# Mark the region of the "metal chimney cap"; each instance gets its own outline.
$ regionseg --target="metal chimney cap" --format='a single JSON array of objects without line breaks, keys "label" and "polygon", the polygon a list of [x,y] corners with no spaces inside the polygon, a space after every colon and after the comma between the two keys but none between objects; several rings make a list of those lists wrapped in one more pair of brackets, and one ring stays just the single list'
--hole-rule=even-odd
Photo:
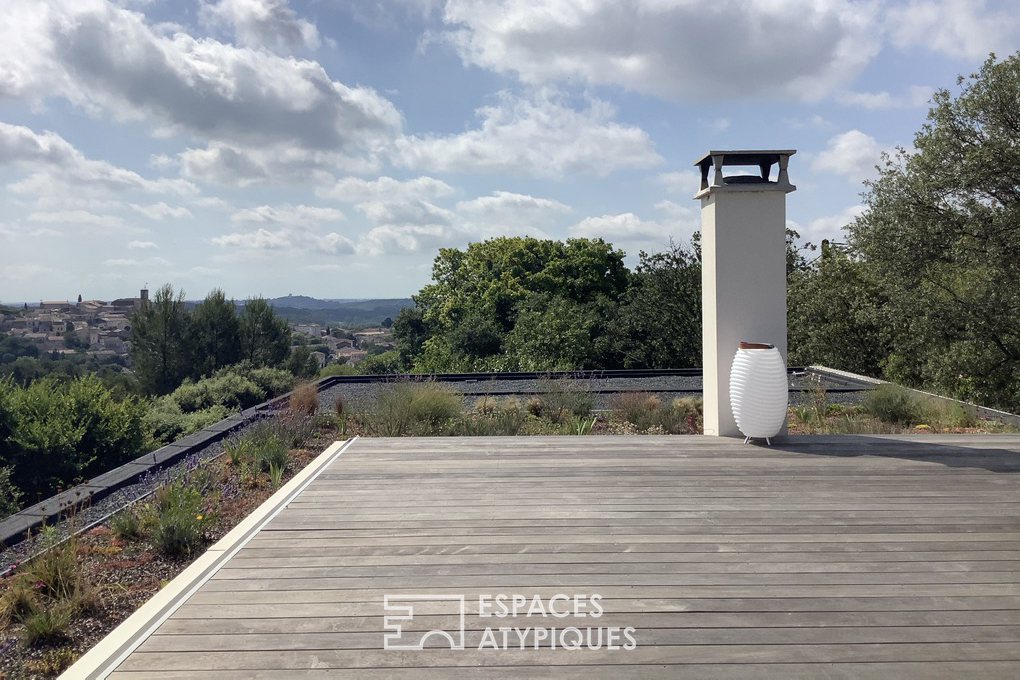
[{"label": "metal chimney cap", "polygon": [[[701,182],[694,199],[705,198],[716,191],[783,191],[789,193],[797,188],[790,183],[787,170],[790,156],[795,154],[796,150],[715,150],[707,152],[694,163],[700,170]],[[723,171],[725,166],[757,166],[761,175],[755,179],[739,175],[727,181]],[[777,163],[779,168],[776,181],[769,180],[771,167]]]},{"label": "metal chimney cap", "polygon": [[722,166],[759,166],[763,164],[770,165],[778,163],[782,156],[789,157],[795,154],[797,150],[713,150],[706,153],[694,162],[694,166],[713,165],[713,157],[722,156]]}]

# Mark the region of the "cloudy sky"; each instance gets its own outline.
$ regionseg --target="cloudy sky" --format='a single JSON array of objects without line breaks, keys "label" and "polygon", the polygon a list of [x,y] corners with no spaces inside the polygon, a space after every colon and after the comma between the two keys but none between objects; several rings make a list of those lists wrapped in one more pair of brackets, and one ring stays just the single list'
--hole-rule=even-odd
[{"label": "cloudy sky", "polygon": [[1006,55],[1020,47],[1020,17],[1013,0],[91,0],[6,0],[0,31],[0,301],[117,297],[169,281],[195,299],[220,286],[231,296],[303,294],[329,298],[408,296],[428,281],[436,249],[499,235],[604,237],[631,255],[689,237],[699,224],[692,161],[711,148],[796,148],[789,174],[799,190],[788,197],[788,217],[811,241],[834,236],[859,210],[861,182],[871,174],[882,150],[909,144],[925,117],[930,93],[975,70],[991,50]]}]

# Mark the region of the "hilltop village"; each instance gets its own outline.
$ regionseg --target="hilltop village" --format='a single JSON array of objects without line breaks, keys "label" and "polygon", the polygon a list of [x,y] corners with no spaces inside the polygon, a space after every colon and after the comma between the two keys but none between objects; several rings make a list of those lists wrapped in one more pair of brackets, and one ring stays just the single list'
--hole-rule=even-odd
[{"label": "hilltop village", "polygon": [[[42,301],[37,305],[23,304],[18,313],[0,316],[0,333],[30,342],[38,348],[40,355],[65,356],[84,353],[102,361],[111,361],[130,367],[131,314],[149,302],[149,290],[141,289],[137,297],[120,298],[110,301],[80,299],[76,302],[64,301]],[[393,348],[389,328],[367,328],[350,332],[339,327],[312,323],[290,323],[293,344],[308,345],[320,366],[335,363],[357,364],[373,351],[384,351]]]}]

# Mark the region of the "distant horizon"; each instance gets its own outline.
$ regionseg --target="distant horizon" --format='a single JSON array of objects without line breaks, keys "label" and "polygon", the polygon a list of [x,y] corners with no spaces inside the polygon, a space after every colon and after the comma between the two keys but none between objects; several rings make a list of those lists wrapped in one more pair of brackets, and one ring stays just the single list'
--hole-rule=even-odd
[{"label": "distant horizon", "polygon": [[[379,300],[411,300],[411,295],[400,297],[373,297],[351,298],[317,298],[311,295],[297,294],[288,294],[274,297],[261,296],[268,301],[276,301],[290,297],[304,297],[323,302],[336,302],[340,303],[353,302],[369,302]],[[30,307],[39,307],[42,302],[66,302],[71,305],[77,305],[77,294],[73,297],[66,300],[59,298],[42,298],[37,301],[24,300],[11,302],[0,300],[0,306],[13,307],[22,307],[26,304]],[[136,295],[126,295],[115,298],[92,298],[82,295],[82,301],[99,300],[107,302],[117,299],[126,299],[136,297]],[[238,297],[227,295],[227,298],[239,303],[259,296],[252,296]],[[185,303],[199,303],[203,301],[204,298],[185,299]],[[150,294],[155,290],[150,288]]]}]

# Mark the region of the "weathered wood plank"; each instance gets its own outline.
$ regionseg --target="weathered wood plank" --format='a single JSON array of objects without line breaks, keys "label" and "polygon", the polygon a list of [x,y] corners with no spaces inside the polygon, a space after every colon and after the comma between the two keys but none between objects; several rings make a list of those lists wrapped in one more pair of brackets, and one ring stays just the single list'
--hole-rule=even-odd
[{"label": "weathered wood plank", "polygon": [[[958,628],[992,626],[1020,626],[1020,611],[1010,610],[958,611],[930,610],[926,611],[828,612],[680,612],[658,613],[617,612],[604,614],[599,620],[600,626],[631,626],[641,630],[657,628],[693,628],[698,629],[721,628],[827,628],[864,627],[868,628],[917,627],[937,627]],[[258,605],[228,605],[211,612],[204,610],[192,611],[193,605],[187,605],[155,631],[154,635],[221,635],[265,633],[379,632],[383,630],[381,615],[317,617],[279,616],[245,616],[259,612]],[[404,624],[404,630],[424,632],[435,629],[456,629],[459,625],[459,615],[424,615],[416,612],[414,618]],[[493,621],[472,615],[465,620],[467,627],[476,630]],[[214,614],[214,619],[203,614]]]},{"label": "weathered wood plank", "polygon": [[[741,613],[766,612],[836,612],[973,611],[984,612],[1020,609],[1020,596],[990,595],[986,596],[938,595],[851,597],[836,597],[821,595],[814,597],[768,597],[760,594],[756,597],[643,598],[638,597],[603,598],[603,606],[608,613],[732,612]],[[341,600],[339,594],[327,591],[253,592],[220,592],[200,590],[179,610],[177,615],[192,618],[217,618],[227,611],[236,612],[243,618],[358,616],[381,616],[382,596],[362,598],[356,601]],[[449,602],[425,602],[416,605],[415,614],[447,614],[460,609]],[[478,613],[477,593],[466,593],[466,611],[470,614]]]},{"label": "weathered wood plank", "polygon": [[[784,680],[817,680],[821,677],[831,680],[959,680],[965,678],[1002,679],[1015,677],[1016,662],[962,661],[942,661],[936,664],[925,662],[829,663],[822,665],[812,663],[726,664],[650,664],[640,665],[620,664],[602,668],[590,665],[559,666],[553,671],[545,665],[520,665],[512,668],[488,666],[484,670],[484,677],[496,680],[523,680],[548,676],[553,672],[560,680],[588,680],[592,678],[632,678],[642,680],[660,680],[667,676],[674,680],[760,680],[764,678],[780,678]],[[416,680],[474,680],[481,674],[477,668],[436,668],[412,667],[408,668],[360,669],[302,669],[246,670],[244,676],[253,680],[388,680],[412,678]],[[110,676],[114,680],[238,680],[238,671],[202,670],[181,671],[148,670],[141,672],[117,672]]]},{"label": "weathered wood plank", "polygon": [[348,650],[320,649],[311,654],[298,651],[189,652],[185,651],[134,653],[118,668],[125,670],[143,671],[151,668],[184,670],[251,669],[263,670],[311,668],[403,668],[421,666],[459,666],[463,667],[531,665],[566,666],[581,663],[588,665],[642,664],[783,663],[856,663],[902,661],[934,663],[944,661],[1020,661],[1020,645],[1010,642],[997,643],[963,643],[917,644],[886,643],[870,644],[746,645],[640,646],[632,650],[585,650],[582,660],[568,650],[557,649],[493,650]]},{"label": "weathered wood plank", "polygon": [[[716,645],[776,645],[873,644],[1020,643],[1020,626],[973,626],[823,627],[785,628],[664,628],[637,629],[633,634],[638,645],[645,646]],[[266,633],[152,635],[138,649],[138,653],[159,652],[199,652],[327,650],[378,650],[382,644],[383,632],[381,627],[375,632],[353,632],[303,633],[283,629]],[[555,647],[544,632],[540,639],[534,630],[535,625],[550,629],[558,621],[517,622],[518,631],[508,630],[505,643],[502,631],[495,633],[495,642],[501,647],[506,643],[515,652]],[[465,630],[465,647],[477,649],[487,640],[482,629]],[[431,638],[424,644],[428,648],[449,648],[449,641]],[[612,622],[597,621],[600,627],[628,627],[622,618]],[[592,645],[607,644],[604,630],[592,639]],[[501,621],[491,621],[493,631],[497,631]]]}]

